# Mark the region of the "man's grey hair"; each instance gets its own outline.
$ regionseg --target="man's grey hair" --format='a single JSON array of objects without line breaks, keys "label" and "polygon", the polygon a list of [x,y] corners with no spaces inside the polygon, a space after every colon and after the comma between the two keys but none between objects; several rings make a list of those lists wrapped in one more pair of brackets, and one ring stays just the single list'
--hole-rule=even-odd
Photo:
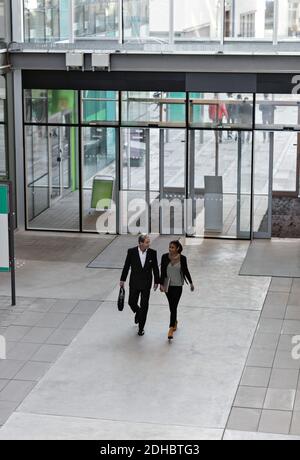
[{"label": "man's grey hair", "polygon": [[147,233],[146,235],[140,235],[138,241],[139,245],[140,244],[144,243],[146,239],[150,239],[150,237]]}]

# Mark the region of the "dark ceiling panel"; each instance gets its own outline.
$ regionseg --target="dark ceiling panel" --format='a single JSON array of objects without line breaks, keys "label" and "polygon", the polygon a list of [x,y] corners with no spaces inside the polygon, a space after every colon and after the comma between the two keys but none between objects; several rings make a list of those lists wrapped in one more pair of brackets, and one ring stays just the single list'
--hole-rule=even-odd
[{"label": "dark ceiling panel", "polygon": [[125,72],[100,72],[60,71],[36,71],[26,70],[22,72],[23,76],[23,87],[26,89],[67,89],[100,90],[149,91],[154,91],[158,90],[167,91],[185,91],[185,73],[179,73]]},{"label": "dark ceiling panel", "polygon": [[[292,81],[295,74],[260,74],[257,78],[257,93],[285,94],[291,94],[295,85]],[[300,82],[300,76],[299,79]]]},{"label": "dark ceiling panel", "polygon": [[103,90],[146,91],[187,92],[224,92],[261,93],[290,94],[295,86],[292,82],[294,74],[239,74],[217,73],[191,73],[157,72],[106,72],[58,71],[22,70],[24,89],[50,89]]},{"label": "dark ceiling panel", "polygon": [[186,82],[187,91],[196,92],[217,92],[228,93],[226,92],[235,93],[251,93],[256,92],[256,74],[243,74],[213,73],[187,73]]}]

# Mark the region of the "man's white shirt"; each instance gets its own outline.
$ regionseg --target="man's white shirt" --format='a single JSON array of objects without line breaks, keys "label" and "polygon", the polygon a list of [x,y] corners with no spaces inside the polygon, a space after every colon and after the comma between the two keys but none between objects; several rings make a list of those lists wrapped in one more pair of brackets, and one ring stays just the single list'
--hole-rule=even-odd
[{"label": "man's white shirt", "polygon": [[147,250],[143,253],[139,247],[138,248],[139,254],[142,267],[144,268],[146,260],[147,254]]}]

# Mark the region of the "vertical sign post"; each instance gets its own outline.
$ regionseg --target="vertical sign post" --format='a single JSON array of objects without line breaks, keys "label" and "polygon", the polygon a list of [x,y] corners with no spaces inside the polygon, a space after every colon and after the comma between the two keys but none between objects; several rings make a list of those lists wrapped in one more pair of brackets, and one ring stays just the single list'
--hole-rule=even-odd
[{"label": "vertical sign post", "polygon": [[0,185],[0,272],[11,272],[11,289],[12,305],[16,306],[15,274],[14,239],[14,214],[13,210],[12,187],[11,182],[1,182]]}]

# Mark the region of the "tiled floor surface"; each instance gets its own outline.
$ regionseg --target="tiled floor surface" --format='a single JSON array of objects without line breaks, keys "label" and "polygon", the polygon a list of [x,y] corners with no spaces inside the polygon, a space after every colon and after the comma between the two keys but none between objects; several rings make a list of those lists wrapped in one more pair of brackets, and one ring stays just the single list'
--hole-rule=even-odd
[{"label": "tiled floor surface", "polygon": [[293,359],[292,351],[295,347],[293,339],[300,343],[300,279],[273,278],[264,306],[259,324],[249,354],[244,372],[237,393],[231,413],[227,428],[231,430],[241,430],[283,434],[300,435],[300,382],[299,378],[300,362],[300,351],[298,359]]}]

